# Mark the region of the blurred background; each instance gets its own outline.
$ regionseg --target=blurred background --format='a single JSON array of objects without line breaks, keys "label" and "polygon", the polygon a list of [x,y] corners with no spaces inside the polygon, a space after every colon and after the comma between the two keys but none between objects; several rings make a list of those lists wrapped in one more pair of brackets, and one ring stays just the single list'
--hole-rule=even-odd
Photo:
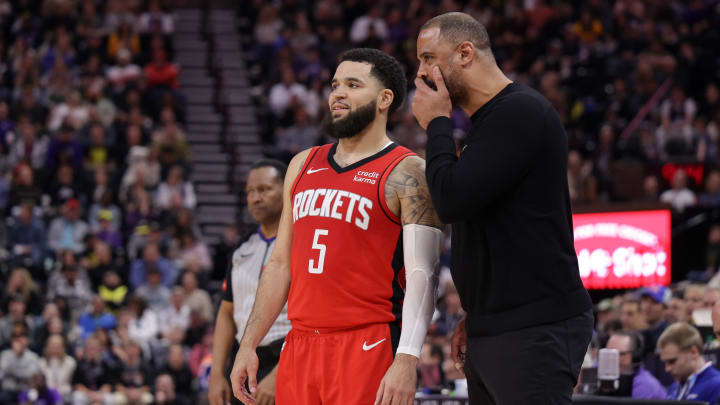
[{"label": "blurred background", "polygon": [[[654,334],[660,322],[690,321],[702,330],[710,354],[718,345],[708,328],[709,310],[720,297],[720,170],[720,3],[716,0],[587,0],[434,1],[294,0],[264,1],[0,0],[0,209],[4,213],[0,226],[0,350],[23,350],[23,370],[0,360],[0,402],[13,403],[30,389],[48,385],[67,403],[102,399],[99,387],[110,383],[112,400],[148,403],[171,396],[192,401],[205,401],[215,315],[225,272],[240,235],[254,227],[245,209],[244,182],[251,163],[265,156],[286,161],[305,148],[330,141],[319,131],[338,55],[353,47],[376,47],[398,58],[410,80],[417,71],[415,44],[418,28],[428,19],[445,11],[467,11],[487,27],[498,64],[510,79],[530,85],[548,98],[559,112],[569,137],[568,172],[581,274],[596,304],[599,325],[586,365],[592,369],[596,351],[614,331],[622,329]],[[442,274],[437,310],[418,370],[421,392],[463,395],[462,379],[449,359],[448,336],[464,313],[446,267]],[[391,117],[388,129],[391,139],[424,155],[425,134],[409,111],[414,91],[409,88],[409,100]],[[461,111],[452,113],[459,149],[470,122]],[[444,246],[443,264],[449,265],[450,238]],[[661,363],[653,373],[668,385]],[[644,357],[654,358],[654,348],[648,343]],[[667,285],[661,296],[647,293]]]}]

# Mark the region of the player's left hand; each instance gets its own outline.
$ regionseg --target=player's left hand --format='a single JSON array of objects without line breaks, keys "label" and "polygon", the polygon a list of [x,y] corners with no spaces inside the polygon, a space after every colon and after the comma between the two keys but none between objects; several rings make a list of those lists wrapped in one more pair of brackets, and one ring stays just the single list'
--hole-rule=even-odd
[{"label": "player's left hand", "polygon": [[428,124],[435,118],[442,116],[450,117],[452,110],[452,103],[441,73],[439,67],[435,66],[432,71],[432,78],[437,88],[436,92],[425,83],[421,77],[416,77],[414,81],[416,90],[413,100],[412,109],[413,113],[419,124],[423,129],[427,129]]},{"label": "player's left hand", "polygon": [[414,400],[417,381],[417,365],[418,359],[411,355],[399,353],[396,356],[392,364],[381,381],[376,397],[375,405],[412,405]]},{"label": "player's left hand", "polygon": [[256,405],[274,405],[275,401],[276,380],[277,374],[277,365],[273,370],[260,381],[257,386],[257,390],[254,396],[256,400]]}]

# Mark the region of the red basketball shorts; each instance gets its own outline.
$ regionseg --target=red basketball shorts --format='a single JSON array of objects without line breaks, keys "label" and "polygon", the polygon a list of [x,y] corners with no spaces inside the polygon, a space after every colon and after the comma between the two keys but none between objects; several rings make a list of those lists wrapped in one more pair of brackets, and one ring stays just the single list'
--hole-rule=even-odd
[{"label": "red basketball shorts", "polygon": [[379,385],[386,372],[393,360],[393,348],[389,324],[375,324],[366,327],[344,331],[328,333],[320,331],[301,331],[294,328],[288,334],[279,360],[276,389],[276,405],[370,405],[374,403]]}]

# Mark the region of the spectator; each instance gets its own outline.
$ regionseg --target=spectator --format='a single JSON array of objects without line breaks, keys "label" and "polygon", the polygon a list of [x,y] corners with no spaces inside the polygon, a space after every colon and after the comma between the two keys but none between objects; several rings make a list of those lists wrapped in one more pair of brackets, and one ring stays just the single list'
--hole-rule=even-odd
[{"label": "spectator", "polygon": [[140,15],[138,22],[138,28],[139,32],[143,33],[158,32],[153,26],[158,26],[160,32],[166,35],[172,34],[174,31],[174,21],[172,15],[163,11],[161,3],[159,0],[150,0],[147,11]]},{"label": "spectator", "polygon": [[89,144],[86,149],[85,160],[85,165],[90,171],[94,172],[100,167],[104,168],[109,167],[115,167],[115,160],[110,150],[110,143],[106,138],[105,130],[103,126],[100,122],[94,122],[89,127],[89,131],[90,139]]},{"label": "spectator", "polygon": [[5,350],[0,353],[0,372],[2,372],[2,382],[0,385],[0,402],[5,403],[15,403],[20,392],[28,388],[28,384],[31,377],[40,371],[40,362],[38,356],[28,349],[29,342],[27,326],[23,322],[18,322],[13,325],[11,339],[11,348]]},{"label": "spectator", "polygon": [[668,399],[681,400],[690,399],[715,403],[720,397],[720,372],[712,366],[712,362],[706,362],[702,356],[703,344],[699,332],[692,326],[686,323],[677,323],[668,327],[658,340],[658,348],[660,352],[661,360],[665,363],[667,371],[671,374],[675,381],[668,391]]},{"label": "spectator", "polygon": [[570,197],[573,202],[582,203],[590,203],[595,201],[597,192],[597,182],[592,173],[592,162],[588,161],[584,162],[581,154],[577,151],[570,151],[568,158],[568,181],[570,193]]},{"label": "spectator", "polygon": [[85,271],[81,269],[76,265],[66,264],[62,268],[51,275],[48,284],[48,301],[54,301],[59,298],[65,300],[71,312],[78,313],[84,309],[91,302],[92,294],[89,280]]},{"label": "spectator", "polygon": [[655,347],[660,336],[665,329],[670,325],[664,318],[664,314],[672,295],[670,290],[666,287],[660,286],[653,286],[643,290],[641,294],[641,310],[649,327],[646,332],[646,336],[645,343],[651,348]]},{"label": "spectator", "polygon": [[65,350],[65,340],[61,335],[56,334],[50,336],[47,340],[43,354],[43,356],[40,360],[40,367],[44,374],[48,387],[56,390],[65,398],[71,398],[72,388],[71,383],[77,364],[75,359],[67,354]]},{"label": "spectator", "polygon": [[307,94],[307,89],[301,84],[297,82],[293,70],[288,66],[281,68],[282,81],[274,85],[270,90],[269,99],[270,108],[276,117],[280,118],[284,117],[286,113],[295,107],[305,105]]},{"label": "spectator", "polygon": [[13,184],[10,190],[10,198],[9,205],[11,208],[19,205],[22,203],[27,203],[35,207],[40,207],[42,204],[43,191],[35,184],[33,169],[29,165],[22,163],[15,168]]},{"label": "spectator", "polygon": [[129,338],[135,340],[139,343],[146,345],[152,340],[156,339],[160,330],[157,315],[152,309],[148,308],[147,302],[141,297],[136,295],[129,300],[128,307],[129,318],[128,329],[128,334]]},{"label": "spectator", "polygon": [[7,314],[2,318],[0,318],[0,349],[4,349],[11,345],[12,338],[16,324],[23,324],[28,331],[32,332],[31,328],[35,327],[32,317],[26,313],[26,304],[20,296],[15,296],[10,299],[7,306]]},{"label": "spectator", "polygon": [[660,201],[671,205],[675,211],[682,213],[688,205],[689,206],[695,205],[696,201],[695,195],[691,190],[687,188],[687,176],[683,170],[677,170],[674,175],[672,185],[672,189],[663,192],[660,197]]},{"label": "spectator", "polygon": [[83,205],[86,199],[81,187],[75,179],[75,171],[72,166],[64,164],[57,169],[57,176],[54,182],[50,188],[51,206],[62,206],[67,200],[74,199],[78,201]]},{"label": "spectator", "polygon": [[211,321],[214,317],[212,303],[209,294],[205,291],[198,288],[198,283],[196,275],[190,271],[186,271],[182,276],[181,281],[181,285],[184,291],[186,298],[185,303],[190,308],[191,312],[196,311],[201,320],[206,322]]},{"label": "spectator", "polygon": [[114,249],[120,248],[122,245],[122,239],[118,230],[112,228],[112,221],[114,220],[113,211],[107,209],[103,209],[97,212],[98,228],[95,234],[98,238],[100,240],[106,243]]},{"label": "spectator", "polygon": [[[181,248],[178,256],[179,268],[190,271],[196,274],[209,272],[212,266],[212,263],[209,252],[205,243],[197,239],[193,233],[189,232],[181,235],[180,240],[181,244]],[[202,278],[206,279],[207,275],[203,273]]]},{"label": "spectator", "polygon": [[109,59],[115,58],[120,49],[125,49],[130,51],[132,55],[140,55],[141,49],[140,36],[134,32],[134,28],[129,21],[122,21],[116,30],[109,35],[107,41],[107,55]]},{"label": "spectator", "polygon": [[176,208],[183,207],[190,209],[194,209],[196,204],[196,196],[191,182],[184,180],[183,171],[182,166],[176,165],[171,167],[166,181],[160,184],[155,199],[155,206],[162,210],[171,210]]},{"label": "spectator", "polygon": [[103,300],[111,311],[111,312],[116,313],[125,305],[128,292],[128,287],[122,284],[122,281],[119,276],[115,271],[108,271],[103,276],[102,284],[98,287],[98,294]]},{"label": "spectator", "polygon": [[182,346],[177,344],[170,346],[169,353],[168,364],[161,371],[161,373],[170,375],[176,386],[178,395],[189,399],[194,397],[193,387],[192,383],[193,375],[185,359],[185,354]]},{"label": "spectator", "polygon": [[[109,216],[107,213],[102,216],[109,218],[109,229],[113,231],[119,231],[121,228],[122,219],[121,212],[118,206],[113,203],[113,193],[109,188],[102,191],[100,199],[96,203],[92,204],[88,215],[90,228],[93,232],[97,232],[100,228],[100,213],[105,211],[109,213]],[[104,172],[104,170],[98,170],[96,173]]]},{"label": "spectator", "polygon": [[667,395],[666,390],[656,378],[641,365],[644,351],[643,342],[642,337],[636,332],[619,332],[612,335],[607,343],[606,348],[618,350],[619,354],[620,372],[626,375],[632,375],[632,398],[645,399],[665,399]]},{"label": "spectator", "polygon": [[170,306],[170,289],[162,284],[162,275],[154,265],[149,265],[146,275],[147,279],[147,282],[136,289],[136,295],[143,298],[147,303],[150,309],[158,313],[163,311]]},{"label": "spectator", "polygon": [[151,63],[144,67],[144,71],[147,81],[148,86],[153,87],[172,90],[175,90],[179,88],[179,84],[178,77],[179,73],[178,66],[167,61],[167,53],[161,49],[157,49],[153,51]]},{"label": "spectator", "polygon": [[117,51],[116,58],[117,64],[109,68],[106,73],[106,76],[112,85],[113,92],[116,94],[122,94],[130,86],[136,83],[141,77],[142,71],[138,65],[131,63],[132,54],[127,48],[122,48]]},{"label": "spectator", "polygon": [[185,293],[182,287],[178,286],[173,287],[170,299],[170,304],[164,309],[160,318],[161,322],[161,329],[166,333],[175,328],[179,328],[183,330],[187,329],[189,325],[190,309],[185,303]]},{"label": "spectator", "polygon": [[49,120],[48,127],[51,131],[71,132],[82,128],[87,122],[89,118],[89,110],[79,91],[75,90],[70,93],[67,101],[59,104],[51,111],[51,115]]},{"label": "spectator", "polygon": [[141,348],[138,343],[131,341],[123,345],[124,353],[124,357],[121,362],[118,371],[118,378],[116,387],[117,393],[116,398],[126,403],[141,404],[146,405],[154,402],[150,388],[151,384],[152,372],[149,366],[143,360],[141,356]]},{"label": "spectator", "polygon": [[182,165],[185,164],[188,157],[188,146],[185,138],[185,134],[179,126],[176,120],[174,112],[169,108],[162,109],[161,119],[163,124],[161,128],[153,134],[153,150],[158,154],[160,162],[165,173],[174,165],[178,164]]},{"label": "spectator", "polygon": [[78,360],[76,369],[73,375],[73,387],[72,402],[82,404],[99,402],[104,403],[111,398],[112,387],[116,380],[116,371],[106,360],[102,358],[102,348],[100,342],[97,338],[91,336],[85,341],[83,353]]},{"label": "spectator", "polygon": [[697,309],[703,308],[704,302],[705,286],[700,284],[691,284],[685,288],[685,292],[684,299],[687,305],[687,314],[690,319],[692,318],[693,312]]},{"label": "spectator", "polygon": [[442,366],[444,359],[444,354],[440,346],[426,343],[422,347],[419,364],[419,383],[421,387],[429,388],[438,390],[446,385],[447,383]]},{"label": "spectator", "polygon": [[12,116],[16,122],[26,122],[31,124],[35,130],[42,128],[41,126],[45,124],[48,116],[48,111],[46,107],[38,103],[34,87],[31,85],[24,85],[21,91],[20,101],[15,104],[12,109]]},{"label": "spectator", "polygon": [[70,165],[75,169],[80,171],[83,167],[84,152],[81,143],[75,139],[75,135],[76,129],[69,125],[63,125],[59,130],[57,137],[52,139],[48,147],[47,158],[45,164],[49,170],[55,170],[60,164],[65,163]]},{"label": "spectator", "polygon": [[640,301],[629,299],[622,303],[621,308],[621,315],[620,319],[624,330],[628,331],[639,332],[647,328],[647,322],[641,309],[641,305]]},{"label": "spectator", "polygon": [[57,389],[51,387],[47,384],[45,375],[40,372],[30,377],[28,388],[21,392],[18,397],[18,401],[20,405],[40,404],[51,405],[60,405],[64,402],[62,396]]},{"label": "spectator", "polygon": [[382,18],[383,12],[382,6],[375,5],[370,8],[368,13],[357,18],[353,23],[349,34],[351,41],[357,44],[364,43],[373,38],[379,41],[386,40],[389,36],[389,29],[386,21]]},{"label": "spectator", "polygon": [[148,244],[143,250],[143,258],[135,260],[132,264],[129,277],[131,288],[136,289],[146,283],[148,270],[150,266],[154,266],[159,271],[162,276],[162,284],[168,288],[172,286],[177,278],[178,274],[177,270],[169,260],[161,256],[157,244]]},{"label": "spectator", "polygon": [[43,298],[40,293],[40,290],[27,269],[23,268],[16,268],[11,271],[7,281],[2,299],[2,310],[4,313],[12,299],[21,299],[25,304],[27,313],[34,315],[39,315],[43,307]]},{"label": "spectator", "polygon": [[302,107],[296,107],[294,114],[293,125],[287,128],[278,131],[278,138],[276,142],[277,154],[284,161],[289,161],[290,158],[301,151],[309,148],[317,144],[320,135],[317,127],[311,124],[307,111]]},{"label": "spectator", "polygon": [[102,298],[97,295],[93,295],[92,300],[92,307],[91,311],[83,313],[78,320],[78,325],[81,331],[81,339],[84,341],[94,333],[98,329],[104,329],[107,331],[116,328],[116,321],[114,315],[106,310],[106,305]]},{"label": "spectator", "polygon": [[55,219],[51,222],[48,234],[48,246],[52,251],[57,252],[67,249],[71,250],[77,254],[81,253],[84,248],[84,240],[89,231],[89,227],[84,221],[80,219],[80,202],[75,199],[69,199],[63,204],[62,209],[63,216]]},{"label": "spectator", "polygon": [[714,170],[708,174],[706,181],[706,185],[705,192],[699,196],[698,204],[702,206],[720,206],[720,171]]},{"label": "spectator", "polygon": [[189,405],[193,403],[192,400],[182,395],[176,393],[175,389],[176,385],[170,375],[166,374],[160,374],[155,381],[155,388],[154,392],[155,402],[158,405],[172,404],[173,405]]},{"label": "spectator", "polygon": [[684,300],[673,296],[670,300],[665,313],[665,319],[668,324],[672,324],[678,322],[687,322],[688,318],[686,304]]}]

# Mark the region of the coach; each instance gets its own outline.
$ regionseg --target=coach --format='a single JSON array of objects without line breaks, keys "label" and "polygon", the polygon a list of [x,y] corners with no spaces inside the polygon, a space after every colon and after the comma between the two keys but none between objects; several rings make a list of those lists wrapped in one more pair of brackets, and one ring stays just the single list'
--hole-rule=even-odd
[{"label": "coach", "polygon": [[[486,29],[471,16],[461,13],[447,13],[429,20],[420,30],[417,42],[417,54],[420,61],[412,112],[428,134],[426,174],[434,205],[442,221],[452,224],[452,275],[467,315],[453,335],[453,356],[458,365],[464,364],[471,404],[570,404],[572,391],[591,337],[593,324],[591,302],[580,278],[573,244],[572,223],[567,178],[567,137],[556,111],[542,95],[527,86],[510,81],[496,65]],[[472,124],[463,149],[457,154],[450,114],[453,106],[460,107],[470,116]]]}]

